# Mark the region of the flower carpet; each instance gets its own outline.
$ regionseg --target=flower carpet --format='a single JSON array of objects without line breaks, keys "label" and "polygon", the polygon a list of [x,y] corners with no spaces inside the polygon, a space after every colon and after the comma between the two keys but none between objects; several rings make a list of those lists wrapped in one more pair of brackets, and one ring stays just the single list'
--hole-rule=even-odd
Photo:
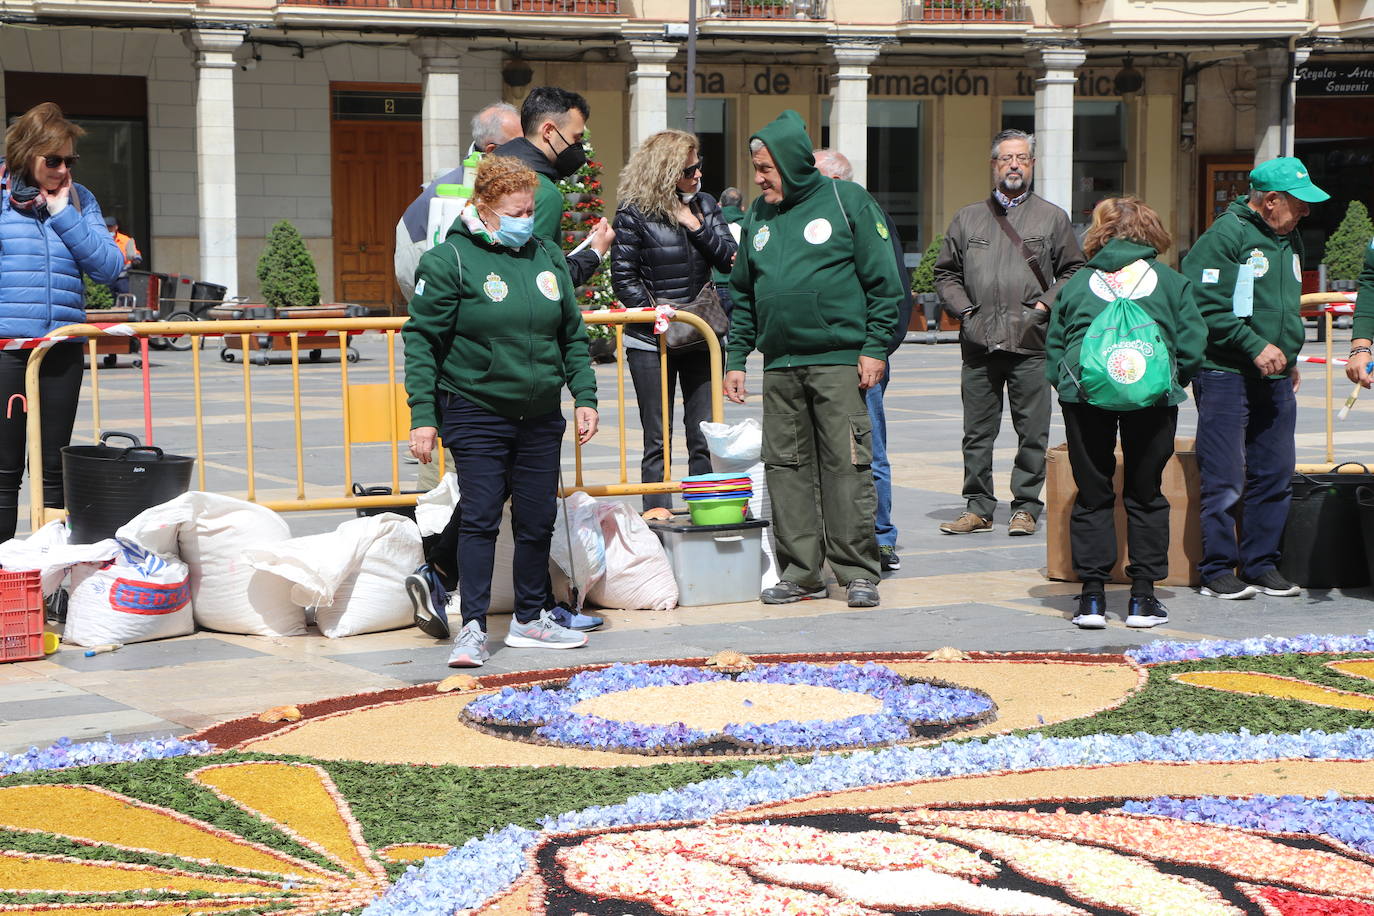
[{"label": "flower carpet", "polygon": [[0,913],[124,916],[205,913],[611,916],[766,914],[1218,914],[1374,916],[1374,635],[1152,644],[1124,655],[933,652],[714,659],[492,675],[300,705],[300,717],[264,716],[226,722],[185,739],[57,746],[0,758]]}]

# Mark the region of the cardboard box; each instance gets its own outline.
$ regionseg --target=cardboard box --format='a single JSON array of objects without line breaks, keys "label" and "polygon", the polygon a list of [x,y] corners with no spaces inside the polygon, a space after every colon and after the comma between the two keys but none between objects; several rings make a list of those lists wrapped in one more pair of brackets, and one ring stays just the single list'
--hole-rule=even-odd
[{"label": "cardboard box", "polygon": [[[1185,586],[1200,585],[1197,565],[1202,556],[1200,510],[1200,480],[1193,438],[1178,438],[1175,443],[1175,454],[1166,465],[1162,480],[1163,491],[1170,504],[1169,576],[1161,584]],[[1073,569],[1069,535],[1070,515],[1077,492],[1065,443],[1051,447],[1047,454],[1046,503],[1044,514],[1047,547],[1047,577],[1055,580],[1078,581]],[[1114,482],[1117,499],[1115,514],[1118,561],[1112,572],[1112,583],[1130,583],[1123,570],[1127,562],[1125,509],[1121,497],[1123,470],[1122,455],[1119,446],[1116,452],[1117,467]]]}]

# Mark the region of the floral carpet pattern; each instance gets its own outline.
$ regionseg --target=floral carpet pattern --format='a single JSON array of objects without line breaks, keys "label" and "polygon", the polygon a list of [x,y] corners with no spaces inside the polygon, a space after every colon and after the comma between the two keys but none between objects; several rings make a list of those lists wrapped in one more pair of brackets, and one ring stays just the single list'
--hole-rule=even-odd
[{"label": "floral carpet pattern", "polygon": [[[1005,686],[984,679],[992,655],[950,661],[938,683],[901,673],[917,656],[867,654],[772,660],[728,677],[688,659],[669,664],[544,672],[518,682],[493,678],[447,706],[434,701],[434,686],[303,706],[301,723],[229,723],[185,740],[59,746],[0,758],[0,912],[101,916],[175,914],[538,914],[542,916],[772,914],[1139,914],[1374,915],[1374,634],[1192,643],[1155,643],[1117,659],[1137,671],[1136,684],[1066,718],[1052,714],[1063,688],[1044,677],[1045,658],[1010,657]],[[309,722],[372,723],[349,715],[379,710],[427,731],[465,731],[503,719],[529,731],[559,721],[560,753],[583,753],[586,763],[527,767],[350,760],[347,741],[308,756],[264,752],[274,734],[310,734]],[[647,719],[653,704],[700,703],[699,687],[728,685],[729,702],[695,725]],[[683,748],[744,736],[754,754],[732,760],[674,756]],[[795,712],[826,693],[846,694],[845,715],[809,718]],[[1011,699],[1035,691],[1045,712],[1028,720]],[[978,732],[930,733],[923,727],[978,720]],[[673,752],[629,767],[618,753]],[[526,734],[482,738],[532,750]],[[634,691],[647,691],[648,706],[629,703]]]}]

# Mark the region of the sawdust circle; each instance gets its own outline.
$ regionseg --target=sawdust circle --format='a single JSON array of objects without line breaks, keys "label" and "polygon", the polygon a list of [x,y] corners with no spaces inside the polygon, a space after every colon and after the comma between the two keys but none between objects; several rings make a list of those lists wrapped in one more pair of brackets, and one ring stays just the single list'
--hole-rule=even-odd
[{"label": "sawdust circle", "polygon": [[882,709],[882,701],[874,696],[827,687],[802,685],[748,683],[723,681],[683,685],[636,688],[583,700],[572,707],[572,712],[618,721],[658,725],[681,723],[700,730],[717,731],[733,723],[767,724],[782,721],[836,721],[854,716],[874,714]]}]

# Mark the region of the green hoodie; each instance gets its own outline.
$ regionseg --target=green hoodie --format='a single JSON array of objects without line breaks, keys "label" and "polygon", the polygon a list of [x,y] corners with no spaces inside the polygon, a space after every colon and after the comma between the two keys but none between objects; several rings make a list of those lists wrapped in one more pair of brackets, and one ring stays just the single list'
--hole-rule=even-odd
[{"label": "green hoodie", "polygon": [[[1280,237],[1243,199],[1235,201],[1198,239],[1181,264],[1183,274],[1196,285],[1198,303],[1210,333],[1203,367],[1259,378],[1259,371],[1253,361],[1268,344],[1273,344],[1283,351],[1287,364],[1283,372],[1270,378],[1287,377],[1307,335],[1300,313],[1302,243],[1296,230]],[[1242,318],[1234,315],[1233,300],[1239,267],[1248,261],[1254,269],[1252,316]]]},{"label": "green hoodie", "polygon": [[1374,339],[1374,240],[1371,240],[1370,245],[1365,248],[1364,264],[1358,278],[1358,293],[1356,303],[1356,309],[1351,332],[1352,339]]},{"label": "green hoodie", "polygon": [[409,319],[403,327],[405,378],[412,428],[441,425],[436,395],[441,390],[456,394],[493,413],[512,418],[539,416],[557,410],[565,383],[579,406],[596,407],[596,381],[589,357],[587,335],[562,253],[554,243],[532,239],[517,251],[493,242],[483,231],[473,229],[463,216],[454,222],[443,243],[423,255],[416,272],[416,294],[409,306]]},{"label": "green hoodie", "polygon": [[1168,346],[1175,366],[1174,384],[1165,402],[1173,406],[1187,399],[1182,386],[1188,385],[1202,364],[1208,331],[1196,302],[1194,285],[1182,275],[1157,261],[1156,249],[1126,239],[1112,239],[1070,278],[1060,292],[1051,313],[1046,342],[1046,378],[1058,391],[1061,402],[1078,403],[1084,402],[1077,381],[1081,376],[1080,349],[1086,333],[1096,316],[1116,299],[1109,286],[1094,280],[1099,270],[1110,275],[1139,260],[1151,268],[1152,278],[1133,272],[1120,278],[1123,293],[1155,320]]},{"label": "green hoodie", "polygon": [[729,283],[734,306],[729,338],[727,370],[744,370],[748,354],[756,348],[763,353],[765,370],[792,366],[856,364],[860,354],[885,361],[904,291],[882,210],[859,184],[825,178],[815,169],[811,141],[801,117],[790,109],[754,135],[770,150],[783,184],[784,198],[776,206],[757,198],[743,220],[739,251]]}]

